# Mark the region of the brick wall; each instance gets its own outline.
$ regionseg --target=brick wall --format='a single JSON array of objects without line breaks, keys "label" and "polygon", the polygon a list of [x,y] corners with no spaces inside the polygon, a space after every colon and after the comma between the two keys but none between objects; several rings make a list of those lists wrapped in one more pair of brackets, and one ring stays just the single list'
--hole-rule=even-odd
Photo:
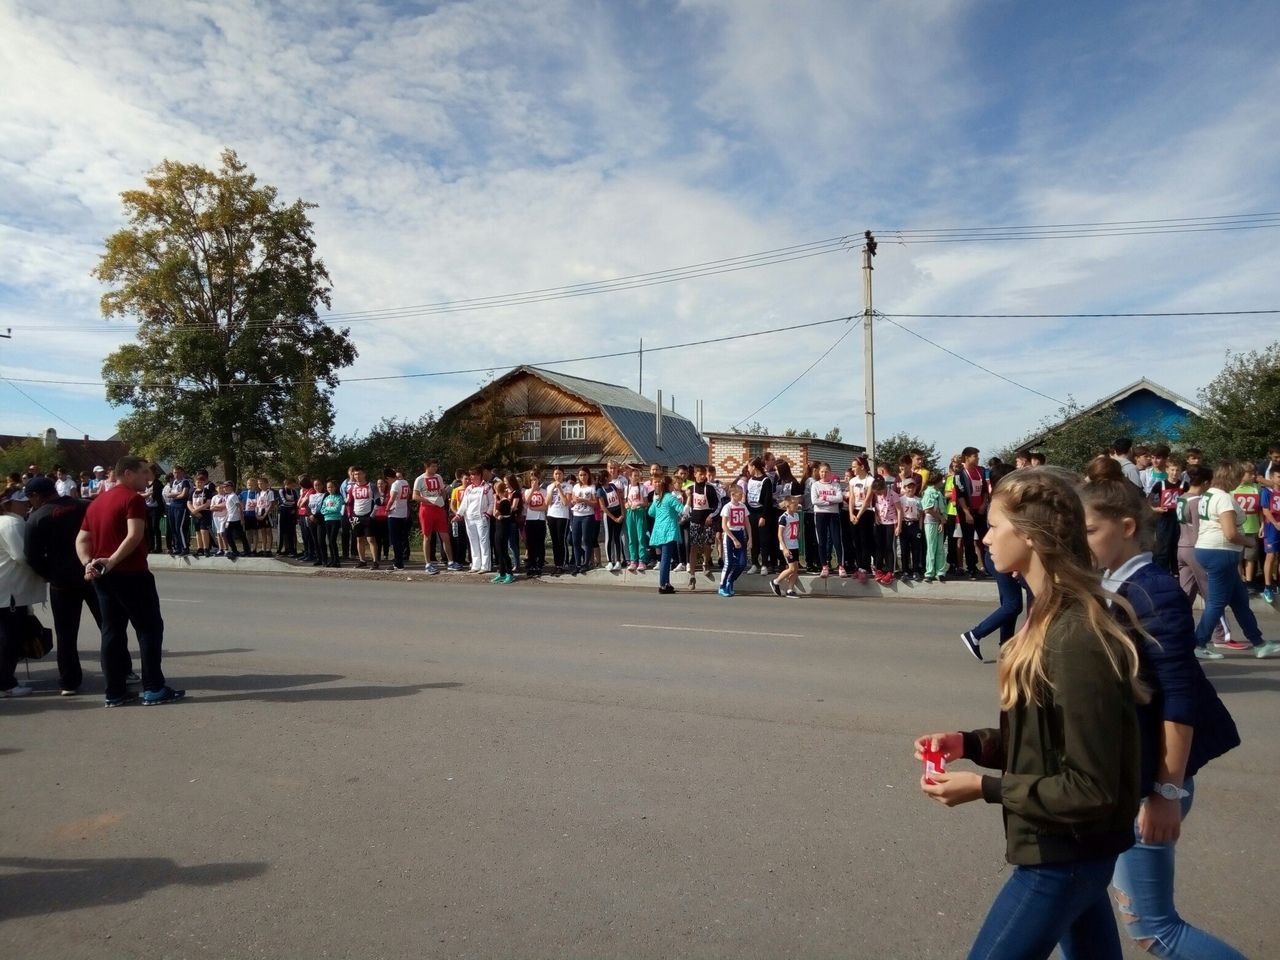
[{"label": "brick wall", "polygon": [[760,451],[760,455],[771,452],[778,458],[785,458],[791,466],[794,476],[802,477],[807,464],[807,453],[808,445],[805,441],[789,438],[713,437],[709,438],[709,460],[721,478],[737,476],[741,470],[752,458],[753,445]]}]

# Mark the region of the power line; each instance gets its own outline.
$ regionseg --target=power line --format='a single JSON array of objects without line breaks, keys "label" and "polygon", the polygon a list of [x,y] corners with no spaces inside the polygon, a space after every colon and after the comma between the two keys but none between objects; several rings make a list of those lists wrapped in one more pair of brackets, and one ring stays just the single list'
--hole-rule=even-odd
[{"label": "power line", "polygon": [[922,335],[908,327],[899,323],[889,315],[876,312],[875,316],[886,321],[896,327],[942,351],[988,374],[1026,391],[1064,406],[1065,402],[1034,389],[990,369]]},{"label": "power line", "polygon": [[1150,219],[1123,221],[1100,221],[1057,224],[978,227],[921,228],[903,228],[872,231],[896,234],[973,233],[988,231],[998,232],[1143,226],[1167,224],[1189,225],[1230,221],[1240,221],[1275,218],[1280,216],[1280,211],[1243,214],[1219,215],[1199,217]]},{"label": "power line", "polygon": [[[693,341],[645,348],[646,354],[734,341],[827,325],[851,320],[853,316],[844,316],[829,319]],[[485,373],[495,369],[494,365],[454,370],[388,375],[342,378],[341,383],[357,383],[430,378]],[[546,367],[581,362],[635,356],[639,354],[638,348],[591,355],[524,364],[530,366]],[[233,388],[294,386],[299,384],[319,382],[321,378],[309,379],[245,382],[234,382],[224,385]],[[65,386],[89,386],[106,387],[106,382],[23,378],[6,378],[16,382]],[[187,389],[177,384],[145,383],[139,385],[147,390],[156,388]]]},{"label": "power line", "polygon": [[752,419],[782,396],[820,363],[851,333],[858,328],[851,325],[837,340],[803,371],[764,404],[735,424],[734,429]]},{"label": "power line", "polygon": [[877,313],[881,317],[945,319],[1082,319],[1105,318],[1154,318],[1271,315],[1280,314],[1280,309],[1259,309],[1253,310],[1157,312],[1091,313],[1047,314],[973,314]]},{"label": "power line", "polygon": [[1184,228],[1116,230],[1040,233],[1024,233],[1010,232],[1002,234],[986,234],[965,236],[899,237],[880,235],[880,240],[900,245],[946,243],[1037,240],[1079,239],[1130,236],[1146,236],[1243,230],[1268,229],[1280,227],[1280,221],[1254,223],[1245,225],[1192,227]]},{"label": "power line", "polygon": [[33,397],[15,383],[11,378],[0,377],[2,379],[28,400],[59,421],[70,427],[79,434],[86,434],[81,429],[56,413],[46,406],[40,401]]}]

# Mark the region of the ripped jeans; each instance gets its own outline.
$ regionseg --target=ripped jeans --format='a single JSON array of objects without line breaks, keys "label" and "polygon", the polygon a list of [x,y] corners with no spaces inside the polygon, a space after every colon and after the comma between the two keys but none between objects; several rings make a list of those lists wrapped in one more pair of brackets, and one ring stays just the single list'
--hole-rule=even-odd
[{"label": "ripped jeans", "polygon": [[[1215,937],[1185,922],[1178,913],[1174,904],[1174,872],[1176,843],[1145,844],[1139,839],[1136,845],[1119,857],[1112,880],[1115,898],[1123,928],[1130,937],[1153,956],[1165,960],[1192,958],[1199,960],[1245,960],[1243,955]],[[1194,800],[1194,781],[1188,777],[1183,787],[1192,795],[1182,799],[1182,815],[1185,820]]]}]

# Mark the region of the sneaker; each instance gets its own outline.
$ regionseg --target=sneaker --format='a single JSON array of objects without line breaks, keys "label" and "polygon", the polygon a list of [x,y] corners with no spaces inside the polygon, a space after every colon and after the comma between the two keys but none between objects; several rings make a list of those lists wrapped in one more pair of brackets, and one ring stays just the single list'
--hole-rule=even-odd
[{"label": "sneaker", "polygon": [[371,570],[380,570],[380,565],[379,561],[374,561],[371,566]]},{"label": "sneaker", "polygon": [[1247,650],[1252,649],[1252,645],[1246,642],[1232,639],[1219,643],[1214,644],[1225,649],[1236,650]]},{"label": "sneaker", "polygon": [[799,596],[797,592],[793,589],[786,590],[785,597],[788,598],[795,599]]},{"label": "sneaker", "polygon": [[865,584],[868,579],[868,573],[866,570],[858,569],[856,577],[859,583]]},{"label": "sneaker", "polygon": [[7,698],[18,698],[31,695],[34,690],[30,687],[19,684],[7,690],[0,692],[0,697]]},{"label": "sneaker", "polygon": [[769,585],[772,592],[776,597],[783,597],[783,592],[779,584],[775,581],[770,581]]},{"label": "sneaker", "polygon": [[1197,646],[1194,652],[1195,657],[1200,660],[1219,660],[1224,659],[1225,655],[1215,650],[1210,649],[1208,646],[1203,647]]},{"label": "sneaker", "polygon": [[923,582],[927,584],[931,584],[935,582],[935,578],[931,576],[923,578]]},{"label": "sneaker", "polygon": [[463,568],[461,564],[456,562],[449,562],[447,565],[447,569],[452,572],[457,572],[462,570]]},{"label": "sneaker", "polygon": [[109,708],[120,707],[137,699],[137,694],[127,693],[123,696],[114,698],[108,697],[104,698],[104,705]]},{"label": "sneaker", "polygon": [[1273,587],[1264,587],[1262,594],[1264,601],[1269,604],[1274,604],[1276,595]]},{"label": "sneaker", "polygon": [[674,587],[669,584],[658,587],[658,592],[661,594],[671,594],[675,593]]},{"label": "sneaker", "polygon": [[363,560],[358,560],[355,565],[356,569],[361,569],[366,568],[366,562]]},{"label": "sneaker", "polygon": [[[849,574],[845,566],[839,565],[837,573],[840,578],[848,578]],[[865,579],[860,576],[860,580]]]},{"label": "sneaker", "polygon": [[1270,641],[1254,647],[1254,656],[1259,659],[1263,659],[1280,656],[1280,642],[1274,641]]},{"label": "sneaker", "polygon": [[974,636],[973,631],[967,631],[961,634],[961,639],[967,649],[980,663],[984,660],[980,649],[980,640]]},{"label": "sneaker", "polygon": [[726,588],[722,586],[717,591],[719,596],[727,598],[731,596],[731,595]]},{"label": "sneaker", "polygon": [[504,576],[500,574],[491,578],[491,583],[499,583],[503,582]]},{"label": "sneaker", "polygon": [[746,572],[749,574],[758,574],[762,571],[759,565],[752,565]]},{"label": "sneaker", "polygon": [[59,691],[60,696],[67,697],[74,696],[78,694],[78,690],[76,689],[64,688]]},{"label": "sneaker", "polygon": [[186,693],[186,690],[176,690],[168,686],[164,686],[161,690],[155,691],[148,691],[143,694],[142,702],[144,706],[151,705],[157,705],[175,702],[184,698]]},{"label": "sneaker", "polygon": [[424,572],[428,575],[432,576],[437,575],[440,571],[434,563],[427,563],[424,568]]},{"label": "sneaker", "polygon": [[968,573],[970,581],[976,581],[979,579],[979,575],[977,571],[972,570]]},{"label": "sneaker", "polygon": [[830,574],[830,570],[829,566],[825,565],[820,569],[819,575],[820,578],[824,579],[828,578]]},{"label": "sneaker", "polygon": [[647,568],[645,562],[639,562],[637,568],[639,572],[644,572]]},{"label": "sneaker", "polygon": [[639,563],[635,561],[631,561],[628,566],[629,571],[634,573],[639,571],[640,567]]},{"label": "sneaker", "polygon": [[513,574],[507,574],[502,578],[501,582],[508,584],[512,583],[516,580]]},{"label": "sneaker", "polygon": [[127,683],[137,684],[142,682],[141,676],[136,672],[131,671],[126,678]]}]

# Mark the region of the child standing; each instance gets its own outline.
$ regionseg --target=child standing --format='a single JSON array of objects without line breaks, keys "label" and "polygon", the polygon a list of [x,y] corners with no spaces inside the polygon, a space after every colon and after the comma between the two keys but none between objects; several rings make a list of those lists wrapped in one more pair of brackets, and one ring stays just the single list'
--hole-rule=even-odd
[{"label": "child standing", "polygon": [[644,559],[647,546],[646,539],[646,524],[648,491],[641,481],[641,471],[633,466],[628,473],[628,482],[625,495],[626,515],[626,545],[629,561],[629,568],[632,572],[643,571],[647,568]]},{"label": "child standing", "polygon": [[505,481],[499,480],[494,484],[493,491],[495,502],[493,514],[497,527],[496,545],[497,549],[498,573],[490,582],[504,584],[513,583],[511,555],[508,546],[513,518],[513,506],[509,490]]},{"label": "child standing", "polygon": [[714,486],[708,481],[706,467],[697,464],[693,469],[694,483],[688,490],[689,500],[689,520],[688,533],[690,546],[689,567],[690,590],[696,588],[696,574],[701,560],[702,569],[711,577],[711,556],[715,536],[711,520],[718,513],[721,502]]},{"label": "child standing", "polygon": [[887,484],[883,477],[877,476],[872,484],[868,506],[875,511],[875,568],[874,579],[883,586],[891,585],[894,581],[895,557],[895,538],[901,531],[901,516],[898,509],[898,496]]},{"label": "child standing", "polygon": [[1280,583],[1280,468],[1271,473],[1270,481],[1264,480],[1260,500],[1264,525],[1263,532],[1263,563],[1264,583],[1263,598],[1268,603],[1274,603]]},{"label": "child standing", "polygon": [[924,544],[921,526],[921,501],[917,494],[917,476],[913,473],[909,473],[901,479],[903,492],[899,500],[899,509],[901,516],[901,531],[899,537],[902,562],[903,579],[924,580]]},{"label": "child standing", "polygon": [[838,568],[845,575],[846,560],[840,522],[842,507],[842,494],[839,484],[827,463],[818,463],[817,474],[810,488],[817,547],[815,553],[819,561],[819,576],[825,578],[829,577],[831,554],[834,546]]},{"label": "child standing", "polygon": [[243,546],[244,555],[249,555],[251,551],[244,525],[244,512],[243,501],[230,481],[225,481],[224,489],[226,514],[224,532],[224,536],[228,546],[228,556],[232,559],[236,559],[240,554],[237,550],[237,538]]},{"label": "child standing", "polygon": [[779,518],[777,535],[780,551],[785,567],[783,571],[769,583],[774,596],[783,597],[785,588],[785,597],[796,598],[798,594],[795,588],[798,582],[800,537],[802,518],[797,510],[798,498],[790,494],[782,502],[782,512]]},{"label": "child standing", "polygon": [[741,486],[735,483],[728,488],[730,500],[721,510],[720,515],[724,538],[723,550],[724,566],[719,594],[724,597],[734,596],[734,583],[746,568],[752,540],[752,532],[749,512],[744,502],[745,496]]},{"label": "child standing", "polygon": [[945,513],[946,503],[943,491],[947,479],[946,475],[939,472],[931,476],[931,480],[921,500],[921,508],[924,520],[924,535],[926,550],[924,577],[924,583],[931,583],[935,581],[945,582],[946,566],[946,554],[944,533],[946,517]]},{"label": "child standing", "polygon": [[545,563],[546,531],[546,495],[542,488],[539,473],[535,470],[528,473],[528,483],[523,500],[525,520],[526,560],[527,577],[540,577]]},{"label": "child standing", "polygon": [[1231,494],[1243,512],[1244,518],[1239,531],[1244,535],[1246,542],[1241,553],[1241,570],[1246,587],[1252,589],[1255,575],[1259,544],[1258,542],[1262,527],[1261,504],[1261,492],[1257,483],[1255,469],[1252,464],[1245,462],[1243,466],[1244,471],[1240,484],[1232,490]]}]

